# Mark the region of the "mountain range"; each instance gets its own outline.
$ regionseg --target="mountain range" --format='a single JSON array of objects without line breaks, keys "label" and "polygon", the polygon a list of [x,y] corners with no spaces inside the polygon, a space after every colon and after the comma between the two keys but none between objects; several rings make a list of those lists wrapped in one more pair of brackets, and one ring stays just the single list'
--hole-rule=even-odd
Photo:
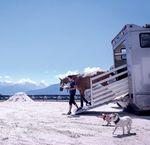
[{"label": "mountain range", "polygon": [[31,82],[18,83],[14,84],[9,82],[0,82],[0,94],[5,95],[12,95],[18,92],[25,92],[29,95],[53,95],[53,94],[57,95],[61,95],[68,94],[68,92],[66,91],[60,92],[59,89],[59,84],[55,84],[47,86],[46,86],[43,84],[42,83],[37,85],[38,84],[29,83]]},{"label": "mountain range", "polygon": [[51,85],[47,87],[40,89],[33,90],[27,91],[27,94],[30,95],[64,95],[69,93],[65,90],[64,91],[60,91],[59,88],[59,84],[54,84],[52,85]]}]

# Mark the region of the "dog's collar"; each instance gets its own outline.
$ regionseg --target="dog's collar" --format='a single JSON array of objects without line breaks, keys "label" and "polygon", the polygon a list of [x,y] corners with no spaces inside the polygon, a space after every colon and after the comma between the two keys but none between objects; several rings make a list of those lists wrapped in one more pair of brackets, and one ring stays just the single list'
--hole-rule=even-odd
[{"label": "dog's collar", "polygon": [[120,118],[118,117],[119,118],[115,121],[113,122],[116,124],[119,122]]}]

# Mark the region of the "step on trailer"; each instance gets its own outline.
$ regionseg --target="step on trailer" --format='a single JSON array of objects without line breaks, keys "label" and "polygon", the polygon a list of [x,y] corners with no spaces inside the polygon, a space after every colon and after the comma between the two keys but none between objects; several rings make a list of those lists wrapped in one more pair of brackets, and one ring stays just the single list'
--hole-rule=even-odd
[{"label": "step on trailer", "polygon": [[[146,25],[142,27],[132,24],[126,24],[116,37],[112,40],[112,44],[114,61],[114,68],[107,72],[98,76],[91,78],[91,91],[90,89],[91,97],[91,106],[86,106],[81,110],[77,111],[76,114],[84,112],[88,110],[105,104],[113,101],[117,102],[119,106],[124,107],[122,108],[135,112],[133,113],[138,113],[144,111],[150,111],[150,69],[149,65],[150,61],[150,25]],[[111,76],[105,79],[98,82],[96,80],[108,74]],[[107,85],[103,86],[101,84],[107,81]]]}]

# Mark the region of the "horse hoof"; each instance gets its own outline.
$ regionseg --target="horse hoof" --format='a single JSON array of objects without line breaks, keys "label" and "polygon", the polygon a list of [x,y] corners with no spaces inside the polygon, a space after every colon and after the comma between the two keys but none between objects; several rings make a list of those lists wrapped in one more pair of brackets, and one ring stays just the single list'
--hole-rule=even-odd
[{"label": "horse hoof", "polygon": [[92,105],[91,104],[91,102],[89,102],[85,105],[88,106]]}]

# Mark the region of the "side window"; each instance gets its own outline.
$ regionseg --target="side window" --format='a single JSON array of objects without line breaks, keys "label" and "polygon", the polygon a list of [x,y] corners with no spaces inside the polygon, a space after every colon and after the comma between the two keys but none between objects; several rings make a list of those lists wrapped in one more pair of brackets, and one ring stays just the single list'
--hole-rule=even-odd
[{"label": "side window", "polygon": [[140,33],[139,38],[140,40],[140,44],[141,48],[150,48],[150,33]]},{"label": "side window", "polygon": [[121,48],[121,54],[122,52],[121,58],[122,60],[126,60],[126,48]]}]

